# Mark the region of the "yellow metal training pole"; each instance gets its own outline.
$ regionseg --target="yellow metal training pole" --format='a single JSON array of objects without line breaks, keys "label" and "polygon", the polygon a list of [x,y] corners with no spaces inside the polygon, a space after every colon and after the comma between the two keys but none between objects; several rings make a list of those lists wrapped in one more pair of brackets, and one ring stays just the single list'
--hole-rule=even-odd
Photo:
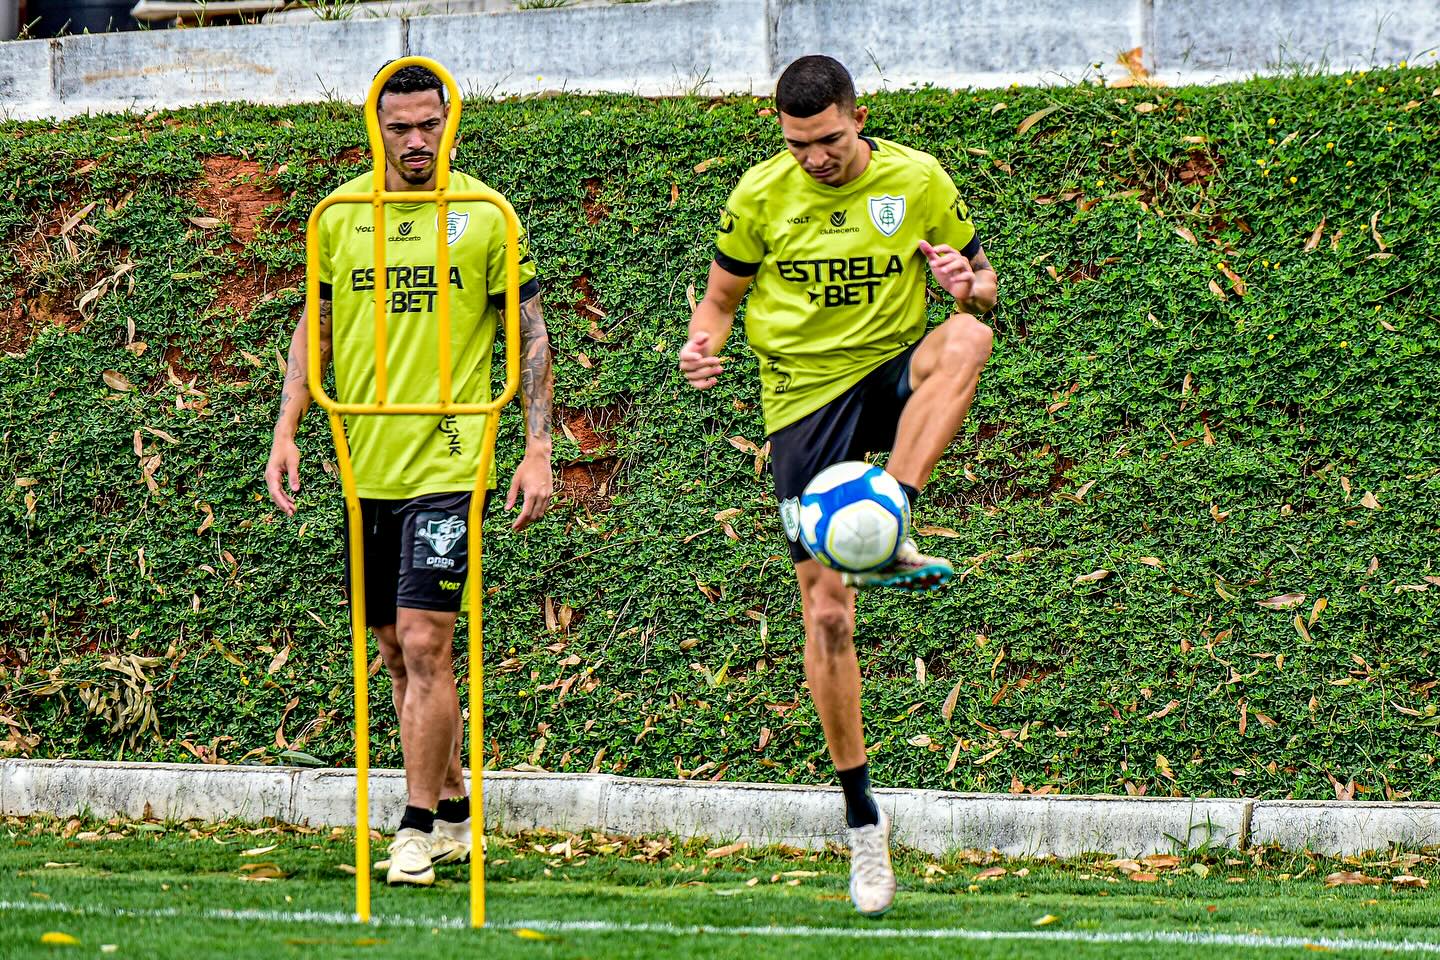
[{"label": "yellow metal training pole", "polygon": [[[370,922],[368,653],[361,510],[343,418],[370,415],[483,415],[481,456],[468,516],[469,565],[465,587],[469,602],[469,715],[472,847],[470,873],[472,927],[485,925],[483,824],[483,648],[482,507],[493,462],[499,411],[513,399],[519,388],[519,222],[510,204],[493,189],[450,191],[449,157],[459,122],[462,100],[452,75],[436,61],[421,57],[407,57],[389,63],[374,79],[363,110],[374,164],[374,185],[370,193],[332,194],[314,208],[307,223],[307,383],[314,401],[329,413],[349,520],[350,581],[357,783],[356,810],[356,911],[361,922]],[[505,225],[505,385],[500,394],[485,402],[454,402],[451,362],[448,209],[453,202],[488,202],[500,209]],[[319,352],[319,223],[325,210],[338,203],[371,204],[374,213],[375,401],[339,403],[325,392]],[[387,277],[385,253],[385,203],[431,202],[437,206],[436,240],[438,367],[438,403],[389,402]],[[422,66],[434,72],[446,86],[450,107],[438,152],[435,190],[391,191],[385,189],[385,157],[378,117],[378,100],[384,85],[395,72],[409,66]]]}]

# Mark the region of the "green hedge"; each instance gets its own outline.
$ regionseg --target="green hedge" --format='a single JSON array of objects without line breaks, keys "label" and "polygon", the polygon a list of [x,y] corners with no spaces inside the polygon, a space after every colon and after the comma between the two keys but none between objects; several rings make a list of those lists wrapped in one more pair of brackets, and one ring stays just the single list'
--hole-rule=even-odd
[{"label": "green hedge", "polygon": [[[1002,280],[996,348],[968,425],[938,469],[919,516],[926,547],[955,556],[965,576],[938,597],[863,596],[858,609],[868,735],[878,784],[964,789],[1437,799],[1436,624],[1440,611],[1439,260],[1432,231],[1440,205],[1440,74],[1428,68],[1171,90],[1033,89],[957,93],[927,89],[873,96],[870,132],[935,152],[958,181]],[[276,359],[299,310],[304,216],[323,193],[364,167],[364,129],[351,106],[242,107],[0,126],[0,392],[0,743],[34,755],[277,762],[285,746],[343,764],[351,715],[337,486],[324,421],[313,412],[303,432],[307,486],[293,521],[272,510],[260,480],[281,379]],[[731,376],[706,396],[686,390],[673,365],[688,314],[686,287],[703,284],[717,209],[743,169],[782,146],[764,101],[546,97],[467,104],[459,164],[508,194],[533,234],[557,356],[557,398],[570,430],[556,442],[571,497],[529,533],[512,536],[497,516],[487,528],[487,751],[496,765],[811,783],[832,775],[803,682],[799,605],[768,483],[744,446],[763,443],[754,362],[736,341]],[[383,673],[374,684],[376,762],[400,762]],[[501,434],[502,471],[519,458],[518,414]],[[1303,594],[1284,610],[1260,601]]]}]

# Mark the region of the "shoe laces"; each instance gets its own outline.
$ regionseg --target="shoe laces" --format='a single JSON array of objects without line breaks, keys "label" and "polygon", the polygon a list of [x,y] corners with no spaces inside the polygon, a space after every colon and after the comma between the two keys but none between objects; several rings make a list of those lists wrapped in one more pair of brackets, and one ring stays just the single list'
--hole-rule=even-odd
[{"label": "shoe laces", "polygon": [[852,871],[866,884],[882,883],[887,877],[887,842],[886,834],[880,824],[870,826],[850,829],[850,840]]}]

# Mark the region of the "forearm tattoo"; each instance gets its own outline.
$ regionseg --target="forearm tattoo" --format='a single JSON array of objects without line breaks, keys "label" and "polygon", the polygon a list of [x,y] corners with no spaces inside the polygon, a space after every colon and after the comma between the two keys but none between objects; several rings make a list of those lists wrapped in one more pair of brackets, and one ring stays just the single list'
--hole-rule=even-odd
[{"label": "forearm tattoo", "polygon": [[549,339],[543,316],[539,294],[520,304],[521,384],[527,433],[530,437],[550,439],[552,428],[553,373]]},{"label": "forearm tattoo", "polygon": [[[287,368],[282,389],[279,417],[283,419],[292,402],[298,400],[307,407],[309,398],[307,379],[308,372],[302,348],[292,342],[287,362]],[[331,359],[332,347],[333,306],[330,300],[321,300],[318,309],[320,328],[320,364],[323,372]]]}]

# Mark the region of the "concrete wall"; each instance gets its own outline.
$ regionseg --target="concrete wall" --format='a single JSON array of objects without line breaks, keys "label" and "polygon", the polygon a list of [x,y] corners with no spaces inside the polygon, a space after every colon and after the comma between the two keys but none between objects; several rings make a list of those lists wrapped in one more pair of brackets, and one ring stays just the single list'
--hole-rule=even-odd
[{"label": "concrete wall", "polygon": [[1001,86],[1014,82],[1063,84],[1122,74],[1116,55],[1139,45],[1155,75],[1169,83],[1204,83],[1271,71],[1299,63],[1333,70],[1407,60],[1426,64],[1440,41],[1440,3],[1405,0],[1026,0],[650,0],[646,2],[439,16],[274,23],[260,26],[145,32],[0,43],[0,116],[20,119],[234,101],[293,103],[333,97],[359,103],[375,70],[387,60],[413,52],[433,56],[452,69],[464,91],[500,95],[555,90],[664,94],[746,92],[769,95],[779,71],[798,55],[823,51],[842,58],[865,90],[929,83],[944,87]]}]

